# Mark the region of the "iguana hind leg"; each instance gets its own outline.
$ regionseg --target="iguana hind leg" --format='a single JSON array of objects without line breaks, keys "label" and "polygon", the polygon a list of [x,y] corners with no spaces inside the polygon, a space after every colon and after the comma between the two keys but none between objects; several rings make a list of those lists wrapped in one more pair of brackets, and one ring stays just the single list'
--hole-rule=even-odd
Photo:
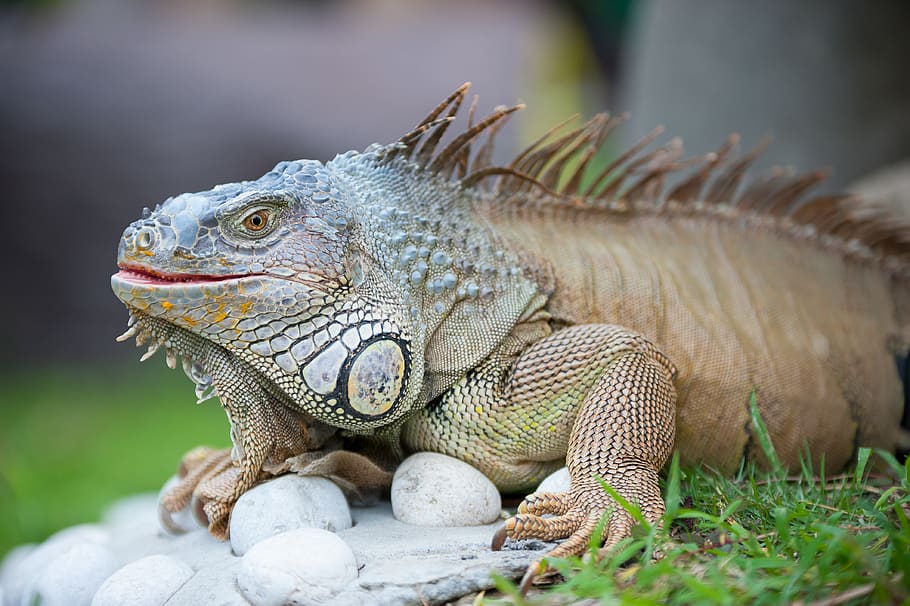
[{"label": "iguana hind leg", "polygon": [[506,534],[514,538],[568,539],[550,553],[550,557],[577,555],[586,549],[595,526],[603,514],[610,512],[604,535],[604,548],[608,549],[630,534],[633,523],[631,515],[616,504],[600,484],[599,477],[627,500],[638,504],[645,518],[654,524],[665,511],[658,484],[658,473],[672,450],[675,392],[672,383],[672,366],[651,346],[618,353],[586,396],[575,420],[566,457],[571,480],[570,492],[552,495],[532,495],[521,504],[518,514],[505,523]]},{"label": "iguana hind leg", "polygon": [[412,448],[434,450],[455,456],[479,468],[504,491],[535,484],[543,462],[562,464],[562,455],[572,478],[569,492],[530,495],[494,541],[495,548],[507,538],[567,539],[547,556],[577,555],[586,549],[596,525],[605,514],[609,514],[604,538],[607,549],[629,534],[633,525],[630,515],[616,505],[599,483],[601,478],[627,500],[639,504],[646,518],[657,522],[665,508],[658,487],[658,473],[671,453],[675,429],[676,394],[672,381],[676,371],[667,358],[642,336],[614,325],[583,325],[560,330],[531,344],[514,359],[495,355],[456,385],[440,401],[406,427],[405,438]]}]

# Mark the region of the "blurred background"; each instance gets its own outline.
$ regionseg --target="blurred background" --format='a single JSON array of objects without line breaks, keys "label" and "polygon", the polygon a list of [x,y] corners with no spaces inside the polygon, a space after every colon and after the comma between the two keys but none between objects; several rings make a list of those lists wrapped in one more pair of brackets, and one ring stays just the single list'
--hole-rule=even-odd
[{"label": "blurred background", "polygon": [[0,556],[15,543],[40,540],[62,526],[92,520],[117,496],[157,489],[174,470],[181,453],[200,443],[228,445],[227,423],[216,402],[195,408],[191,384],[157,357],[139,368],[139,350],[112,341],[125,327],[126,313],[108,288],[120,232],[145,207],[182,192],[207,189],[215,183],[256,178],[282,159],[331,159],[336,153],[398,138],[463,81],[472,80],[482,110],[521,101],[528,104],[503,135],[498,155],[502,160],[566,116],[612,110],[633,113],[610,149],[619,150],[659,123],[683,138],[690,154],[713,150],[731,132],[741,132],[746,147],[770,133],[776,142],[757,169],[779,164],[805,169],[826,166],[834,170],[828,188],[842,189],[859,178],[910,157],[910,3],[905,1],[663,0],[482,1],[354,0],[0,0],[0,196],[7,221],[0,237],[0,520]]}]

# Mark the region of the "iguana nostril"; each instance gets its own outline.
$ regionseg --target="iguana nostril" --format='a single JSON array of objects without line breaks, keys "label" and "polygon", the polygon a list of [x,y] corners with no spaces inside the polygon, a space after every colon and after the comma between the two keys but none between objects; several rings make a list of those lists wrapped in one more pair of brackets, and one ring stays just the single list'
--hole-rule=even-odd
[{"label": "iguana nostril", "polygon": [[147,250],[151,249],[155,241],[155,231],[149,227],[142,227],[136,235],[135,241],[137,250]]}]

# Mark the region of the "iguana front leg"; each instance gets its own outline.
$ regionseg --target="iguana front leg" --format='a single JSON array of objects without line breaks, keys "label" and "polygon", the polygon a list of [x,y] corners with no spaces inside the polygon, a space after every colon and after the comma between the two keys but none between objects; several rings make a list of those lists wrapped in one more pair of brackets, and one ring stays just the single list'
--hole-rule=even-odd
[{"label": "iguana front leg", "polygon": [[607,549],[629,534],[633,521],[600,486],[600,477],[626,499],[639,504],[646,519],[655,523],[665,511],[658,484],[658,473],[671,453],[675,428],[676,393],[672,383],[676,369],[647,339],[620,327],[605,325],[582,325],[558,331],[529,346],[513,364],[494,355],[406,427],[405,440],[411,448],[434,450],[457,457],[479,468],[503,490],[515,490],[534,485],[547,470],[563,465],[563,454],[571,476],[571,488],[567,493],[533,494],[523,501],[518,514],[507,521],[500,542],[506,538],[567,539],[546,556],[561,557],[584,552],[600,518],[610,512],[603,540]]},{"label": "iguana front leg", "polygon": [[259,481],[290,469],[287,461],[303,453],[317,450],[330,434],[312,422],[306,423],[300,414],[276,401],[250,374],[237,368],[239,362],[218,349],[212,349],[204,366],[210,370],[211,378],[231,423],[232,449],[216,450],[201,448],[189,452],[181,462],[180,481],[163,496],[159,516],[165,528],[176,528],[169,516],[194,501],[196,518],[207,523],[211,534],[222,539],[227,538],[229,517],[237,499]]}]

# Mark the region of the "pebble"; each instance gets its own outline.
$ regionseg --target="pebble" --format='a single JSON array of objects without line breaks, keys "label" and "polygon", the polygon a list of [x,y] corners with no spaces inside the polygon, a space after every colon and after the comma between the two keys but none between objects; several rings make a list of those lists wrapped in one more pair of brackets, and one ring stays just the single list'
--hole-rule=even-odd
[{"label": "pebble", "polygon": [[43,606],[89,606],[96,591],[109,575],[117,569],[119,564],[111,550],[102,545],[89,542],[82,542],[74,545],[54,558],[36,575],[28,582],[21,598],[20,604],[39,604]]},{"label": "pebble", "polygon": [[309,606],[325,603],[357,578],[357,564],[351,548],[336,535],[325,530],[314,528],[302,528],[276,535],[258,543],[246,552],[242,559],[237,575],[237,583],[244,596],[255,606],[280,606],[288,603],[297,606]]},{"label": "pebble", "polygon": [[160,553],[173,556],[188,564],[195,570],[218,563],[224,562],[235,557],[232,553],[229,542],[215,538],[205,529],[200,529],[177,537],[165,536],[164,545],[158,547],[153,551],[143,554]]},{"label": "pebble", "polygon": [[94,595],[91,606],[119,606],[125,604],[133,606],[161,606],[194,575],[194,571],[190,566],[173,557],[161,555],[151,555],[135,561],[119,569],[106,579]]},{"label": "pebble", "polygon": [[153,493],[145,493],[122,498],[107,507],[101,515],[101,521],[105,528],[110,529],[114,534],[123,529],[130,529],[135,526],[148,526],[148,521],[154,521],[157,509],[157,496]]},{"label": "pebble", "polygon": [[[371,506],[349,509],[341,500],[327,509],[353,516],[354,523],[336,523],[338,535],[319,529],[298,529],[265,538],[238,558],[229,543],[212,538],[202,527],[173,537],[158,528],[156,495],[139,495],[113,503],[103,517],[103,524],[77,526],[59,532],[39,545],[22,545],[10,551],[0,566],[1,604],[19,606],[40,598],[43,604],[75,604],[158,603],[174,606],[247,606],[251,604],[320,604],[394,606],[401,604],[444,603],[493,586],[491,571],[515,578],[547,547],[539,542],[517,542],[500,552],[489,551],[489,542],[499,522],[484,526],[415,526],[395,519],[389,500]],[[430,454],[431,465],[424,470],[430,482],[445,478],[433,491],[441,502],[428,504],[432,510],[445,510],[453,502],[462,503],[466,495],[482,495],[487,489],[449,475],[452,459]],[[274,510],[253,508],[265,527],[271,517],[282,517],[299,496],[295,489],[274,503]],[[310,499],[314,492],[336,493],[323,479],[289,477],[269,483],[309,486],[303,497]],[[455,460],[454,465],[469,476],[477,472]]]},{"label": "pebble", "polygon": [[570,477],[567,467],[562,467],[549,475],[539,484],[535,492],[567,492],[570,488]]},{"label": "pebble", "polygon": [[237,502],[232,513],[230,523],[230,541],[235,554],[242,555],[255,545],[271,536],[301,528],[317,528],[333,532],[352,527],[350,510],[342,491],[330,480],[318,477],[302,477],[291,474],[282,476],[259,485],[243,494]]},{"label": "pebble", "polygon": [[166,606],[249,606],[249,602],[243,597],[235,581],[236,573],[239,568],[241,558],[232,555],[231,558],[215,562],[204,568],[200,569],[166,602]]},{"label": "pebble", "polygon": [[[10,550],[5,556],[0,565],[0,588],[11,587],[17,579],[21,578],[21,564],[38,546],[32,543],[28,543],[19,545]],[[1,600],[0,605],[5,604]]]},{"label": "pebble", "polygon": [[392,480],[391,499],[394,515],[399,521],[420,526],[476,526],[490,523],[500,518],[501,506],[501,497],[493,483],[477,470],[466,463],[445,455],[434,453],[418,453],[408,458],[399,466]]},{"label": "pebble", "polygon": [[91,524],[83,524],[64,529],[51,536],[43,543],[37,546],[24,546],[14,549],[3,562],[2,578],[5,594],[6,603],[18,605],[23,602],[23,595],[32,581],[47,568],[57,557],[66,553],[75,546],[86,544],[106,545],[110,538],[108,531],[99,525]]}]

